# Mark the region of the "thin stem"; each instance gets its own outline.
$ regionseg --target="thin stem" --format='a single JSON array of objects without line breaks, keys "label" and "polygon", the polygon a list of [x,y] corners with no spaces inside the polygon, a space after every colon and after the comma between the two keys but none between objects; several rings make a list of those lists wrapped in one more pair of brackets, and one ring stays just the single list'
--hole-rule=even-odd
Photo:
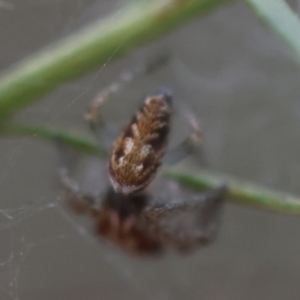
[{"label": "thin stem", "polygon": [[37,138],[41,138],[54,141],[59,140],[63,142],[64,144],[84,153],[91,154],[97,154],[103,156],[106,154],[105,150],[98,147],[97,143],[91,138],[87,138],[87,134],[68,130],[65,128],[55,128],[47,126],[35,125],[15,124],[17,123],[8,122],[0,125],[0,136],[26,136],[34,139]]},{"label": "thin stem", "polygon": [[[218,187],[225,184],[228,186],[228,195],[229,201],[240,205],[244,205],[264,210],[283,213],[296,216],[300,216],[300,198],[289,194],[276,191],[253,184],[243,180],[236,179],[230,176],[206,170],[195,174],[189,174],[182,171],[169,171],[164,172],[165,176],[169,177],[190,188],[200,190]],[[54,140],[58,138],[64,143],[69,146],[84,153],[91,154],[105,155],[103,150],[98,148],[96,141],[87,138],[86,134],[81,134],[73,132],[69,132],[63,129],[9,123],[0,127],[0,135],[11,135],[35,137],[40,137],[49,140]]]},{"label": "thin stem", "polygon": [[202,13],[206,12],[219,4],[228,2],[228,0],[135,0],[129,5],[103,19],[60,41],[33,55],[29,58],[19,62],[4,72],[0,78],[0,120],[31,104],[64,83],[79,77],[126,53],[136,47],[159,37],[185,22]]},{"label": "thin stem", "polygon": [[256,185],[243,180],[237,179],[228,175],[220,174],[214,172],[208,171],[197,172],[196,174],[191,174],[174,171],[168,171],[165,175],[176,180],[187,187],[200,190],[208,188],[214,188],[224,184],[228,185],[228,195],[229,201],[237,204],[250,206],[255,208],[297,216],[300,216],[300,197],[295,196]]},{"label": "thin stem", "polygon": [[282,39],[285,44],[289,46],[292,51],[297,62],[300,63],[300,22],[299,17],[296,13],[292,11],[288,4],[283,0],[243,0],[250,8],[256,16],[278,36]]}]

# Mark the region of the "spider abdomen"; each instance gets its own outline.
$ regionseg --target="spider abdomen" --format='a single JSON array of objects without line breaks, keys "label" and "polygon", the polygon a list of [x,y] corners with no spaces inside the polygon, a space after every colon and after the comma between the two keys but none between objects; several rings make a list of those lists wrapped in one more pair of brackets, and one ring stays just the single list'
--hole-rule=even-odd
[{"label": "spider abdomen", "polygon": [[125,194],[129,194],[141,190],[147,186],[153,178],[161,164],[161,160],[165,152],[168,140],[170,128],[171,108],[171,97],[170,92],[166,91],[154,96],[147,97],[143,105],[135,114],[129,123],[124,129],[114,144],[113,147],[109,165],[110,179],[115,191]]}]

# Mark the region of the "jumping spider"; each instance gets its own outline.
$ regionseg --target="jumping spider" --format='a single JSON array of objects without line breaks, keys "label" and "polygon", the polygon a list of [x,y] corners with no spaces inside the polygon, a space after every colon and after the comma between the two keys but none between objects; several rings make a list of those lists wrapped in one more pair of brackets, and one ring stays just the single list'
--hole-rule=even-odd
[{"label": "jumping spider", "polygon": [[[209,243],[213,240],[217,232],[220,213],[226,191],[224,186],[201,193],[189,192],[173,188],[173,195],[167,192],[171,182],[166,182],[161,179],[159,189],[165,193],[164,198],[161,191],[159,196],[153,196],[149,193],[148,188],[163,162],[170,163],[177,162],[195,149],[201,143],[202,135],[200,127],[193,115],[189,114],[189,122],[193,130],[189,137],[173,150],[166,152],[169,136],[172,111],[172,92],[166,88],[151,96],[148,96],[118,137],[113,144],[109,160],[109,176],[111,185],[105,193],[101,200],[82,194],[76,182],[70,178],[66,166],[60,169],[61,179],[67,191],[67,202],[77,213],[89,215],[96,223],[96,233],[108,240],[126,252],[137,255],[152,255],[161,253],[167,248],[174,248],[181,252],[191,251]],[[118,91],[124,82],[130,81],[134,76],[130,73],[124,73],[118,82],[111,85],[97,96],[91,103],[86,116],[91,128],[100,140],[101,146],[105,144],[105,126],[99,114],[100,106],[107,101],[110,95]],[[153,62],[144,68],[136,70],[134,75],[139,75],[153,69]]]}]

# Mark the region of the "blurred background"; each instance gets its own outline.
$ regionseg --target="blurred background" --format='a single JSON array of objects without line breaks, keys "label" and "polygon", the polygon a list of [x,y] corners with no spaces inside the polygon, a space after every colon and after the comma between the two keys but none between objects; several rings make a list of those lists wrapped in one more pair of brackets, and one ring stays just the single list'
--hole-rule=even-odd
[{"label": "blurred background", "polygon": [[[222,300],[255,299],[300,299],[299,279],[300,275],[300,219],[226,204],[219,237],[212,246],[186,257],[171,254],[159,260],[132,258],[102,244],[93,236],[89,220],[76,217],[61,205],[62,190],[57,179],[57,152],[53,144],[32,138],[1,138],[0,146],[0,300],[57,299],[131,299],[218,299]],[[208,14],[191,22],[148,46],[137,49],[125,58],[114,62],[79,80],[66,84],[17,116],[19,121],[62,126],[79,130],[90,134],[82,117],[88,103],[99,90],[116,78],[120,71],[140,63],[156,54],[168,50],[172,55],[169,64],[157,72],[130,84],[106,106],[104,115],[108,122],[117,127],[122,125],[144,96],[162,86],[172,87],[176,99],[194,111],[201,120],[205,133],[205,158],[210,168],[279,190],[300,194],[300,135],[300,92],[299,87],[300,69],[286,47],[273,34],[263,27],[245,5],[238,1],[228,5],[219,7]],[[0,9],[0,70],[79,29],[86,24],[105,15],[123,5],[127,1],[89,0],[5,0],[13,6]],[[106,177],[97,159],[84,157],[79,174],[83,182],[100,190],[106,183]],[[174,126],[174,142],[184,135],[179,117]],[[299,5],[297,1],[289,2],[296,11]],[[197,155],[192,161],[200,164]]]}]

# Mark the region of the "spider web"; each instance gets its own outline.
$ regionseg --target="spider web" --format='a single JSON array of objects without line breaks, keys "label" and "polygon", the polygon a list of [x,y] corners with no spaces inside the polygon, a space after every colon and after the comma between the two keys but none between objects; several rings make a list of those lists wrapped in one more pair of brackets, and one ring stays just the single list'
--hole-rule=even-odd
[{"label": "spider web", "polygon": [[[1,138],[0,145],[0,300],[51,299],[187,299],[251,299],[255,298],[286,299],[299,299],[298,285],[299,269],[291,258],[298,255],[300,246],[295,238],[289,238],[287,232],[295,233],[300,224],[293,220],[279,219],[257,213],[247,213],[238,209],[231,211],[231,219],[227,218],[219,246],[184,259],[172,255],[160,261],[140,260],[126,256],[95,238],[92,233],[92,225],[87,219],[76,216],[66,210],[62,203],[62,193],[57,174],[58,159],[55,145],[34,138]],[[195,29],[194,34],[201,36],[201,48],[194,40],[190,41],[190,49],[174,35],[145,49],[141,49],[125,60],[114,63],[107,69],[105,64],[95,73],[68,84],[46,97],[42,102],[22,112],[18,117],[20,121],[77,128],[88,134],[82,116],[88,102],[100,89],[112,81],[120,71],[164,49],[173,48],[178,57],[185,51],[186,62],[175,58],[172,67],[154,77],[139,80],[138,86],[133,84],[134,88],[124,90],[116,103],[104,109],[104,115],[109,120],[116,120],[113,125],[120,126],[138,103],[130,99],[141,99],[143,95],[161,85],[180,86],[175,91],[179,98],[192,98],[196,105],[200,94],[203,101],[201,108],[195,107],[209,131],[206,141],[209,149],[209,160],[214,162],[216,168],[299,193],[299,146],[294,142],[298,136],[300,108],[298,102],[299,75],[297,69],[291,72],[280,67],[290,59],[272,38],[265,43],[266,38],[239,4],[233,10],[225,9],[190,27]],[[126,1],[93,0],[0,0],[0,21],[1,69],[81,27],[95,19],[105,15]],[[84,189],[99,192],[104,188],[107,179],[103,174],[103,164],[96,158],[81,157],[76,174]],[[236,123],[240,122],[242,107],[239,97],[261,99],[265,97],[266,89],[271,96],[267,100],[267,108],[257,101],[242,120],[240,128],[236,128]],[[259,68],[263,57],[276,60],[281,73],[268,85],[269,78],[273,71],[271,63],[267,72]],[[259,153],[252,144],[246,149],[240,146],[255,137],[261,146]],[[289,125],[274,122],[276,112],[290,121]],[[297,98],[289,108],[280,99],[287,94],[292,98]],[[233,36],[239,42],[232,46],[225,42]],[[300,1],[290,1],[293,8],[299,11]],[[182,38],[191,34],[184,28],[179,33]],[[241,152],[248,158],[256,154],[256,160],[241,159]],[[267,251],[256,249],[252,251],[253,244],[258,244]],[[278,132],[282,133],[284,141],[278,145]],[[285,283],[289,288],[282,292],[277,289]],[[283,252],[288,254],[285,259],[278,259]],[[179,132],[182,124],[176,125],[174,131]],[[269,139],[267,144],[262,134],[268,134]],[[221,62],[219,49],[223,49],[224,53]],[[106,60],[111,61],[118,48]],[[189,68],[199,62],[199,69]],[[239,240],[238,250],[232,246]],[[280,252],[281,245],[290,245]],[[270,284],[265,278],[273,279],[274,284]],[[294,158],[289,166],[288,156]],[[270,126],[274,130],[265,132]],[[251,50],[246,54],[243,48]]]},{"label": "spider web", "polygon": [[[34,167],[39,158],[29,159],[33,165],[23,164],[32,148],[38,146],[35,141],[21,138],[17,140],[13,139],[5,139],[1,141],[2,147],[0,187],[2,192],[0,215],[1,248],[0,253],[0,299],[31,299],[36,297],[42,287],[49,289],[53,283],[48,285],[47,274],[40,283],[34,283],[35,278],[39,278],[45,269],[37,270],[29,269],[29,278],[22,283],[22,278],[26,269],[26,265],[37,252],[41,249],[53,248],[62,241],[66,240],[66,236],[73,231],[83,237],[92,246],[96,242],[91,238],[82,225],[74,221],[61,206],[61,200],[59,190],[55,176],[50,175],[49,180],[55,183],[46,193],[40,189],[41,181],[37,180],[41,171]],[[32,41],[28,38],[28,47],[13,57],[7,59],[3,66],[8,65],[7,61],[14,61],[30,52],[38,49],[54,40],[70,33],[93,19],[97,18],[119,4],[108,1],[61,0],[56,1],[38,0],[29,0],[25,1],[0,1],[1,14],[6,18],[16,18],[14,25],[17,26],[25,24],[29,27],[23,30],[32,30],[32,22],[40,23],[40,27],[37,31],[37,36],[40,32],[45,36],[39,37]],[[101,72],[102,68],[96,73],[82,83],[76,84],[74,96],[58,108],[54,97],[43,106],[30,109],[21,115],[19,119],[27,121],[37,116],[36,120],[43,121],[50,125],[60,123],[65,116],[89,91]],[[117,273],[127,282],[131,282],[126,271],[122,273],[122,268],[117,268]],[[107,264],[114,268],[116,259],[112,260],[112,256],[107,252]],[[31,195],[27,187],[34,185],[36,189]],[[7,20],[7,33],[10,35],[12,28]],[[44,166],[50,166],[44,158],[40,157]],[[41,145],[46,152],[51,145]],[[35,177],[27,181],[25,174]],[[57,158],[53,157],[53,163],[57,165]],[[15,175],[21,169],[22,176]],[[22,20],[17,20],[18,16],[23,16]],[[107,64],[115,53],[115,52],[107,60]],[[39,220],[49,220],[42,224]],[[72,84],[66,90],[72,90]],[[12,47],[12,45],[7,44],[7,48]],[[12,189],[16,192],[11,194]],[[52,295],[49,299],[53,299]]]}]

